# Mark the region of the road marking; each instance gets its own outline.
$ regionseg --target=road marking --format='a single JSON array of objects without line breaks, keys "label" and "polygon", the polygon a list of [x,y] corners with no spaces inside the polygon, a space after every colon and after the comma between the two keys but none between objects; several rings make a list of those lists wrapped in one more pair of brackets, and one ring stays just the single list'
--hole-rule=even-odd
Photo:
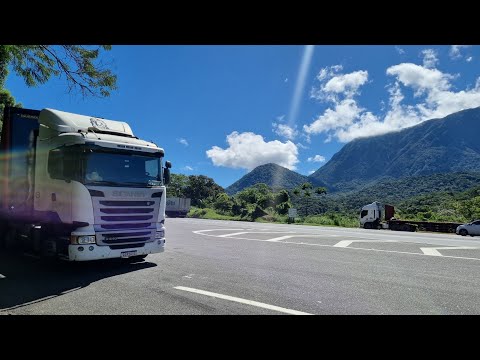
[{"label": "road marking", "polygon": [[345,248],[355,242],[373,242],[377,243],[390,242],[397,242],[399,241],[391,240],[343,240],[332,246],[334,247],[338,247]]},{"label": "road marking", "polygon": [[286,235],[288,236],[283,236],[270,239],[264,241],[269,242],[275,242],[287,239],[294,237],[296,236],[294,235]]},{"label": "road marking", "polygon": [[228,237],[237,235],[241,235],[249,233],[244,231],[245,232],[230,233],[216,236],[221,238]]},{"label": "road marking", "polygon": [[[330,245],[304,242],[282,241],[283,242],[275,241],[270,241],[262,239],[257,239],[238,237],[230,238],[230,239],[263,242],[269,242],[275,244],[280,244],[301,245],[323,247],[335,247],[334,245]],[[351,250],[369,251],[387,253],[391,253],[411,255],[422,256],[427,256],[427,254],[404,251],[390,250],[366,248],[337,246],[337,248],[341,248]],[[395,242],[400,244],[404,243],[418,245],[423,244],[418,242],[404,242],[396,240],[356,240],[359,242],[375,242],[379,243],[388,242]],[[191,232],[201,235],[211,237],[218,238],[218,235],[207,234],[202,232],[208,231],[231,230],[243,230],[241,229],[222,229],[199,230]],[[329,237],[334,235],[324,234],[320,234],[314,235],[297,233],[290,236],[295,237]],[[480,258],[443,255],[442,258],[449,258],[456,259],[480,261]],[[479,247],[471,247],[474,249],[480,249]],[[448,249],[452,249],[454,247],[447,247]],[[360,236],[357,238],[364,238]],[[334,236],[340,236],[339,234]],[[343,241],[349,241],[348,239]],[[229,239],[229,237],[225,238]]]},{"label": "road marking", "polygon": [[3,279],[7,277],[2,274],[0,274],[0,279]]},{"label": "road marking", "polygon": [[421,251],[426,255],[433,256],[444,256],[437,250],[446,250],[465,249],[478,249],[478,247],[428,247],[430,248],[424,247],[420,247]]},{"label": "road marking", "polygon": [[243,229],[209,229],[205,230],[200,230],[194,231],[192,232],[201,235],[207,235],[202,233],[205,233],[203,232],[218,231],[234,231],[245,230]]},{"label": "road marking", "polygon": [[222,299],[263,308],[276,311],[293,315],[313,315],[313,314],[285,308],[254,301],[236,297],[220,294],[202,290],[186,287],[180,286],[176,286],[178,287],[173,287],[176,289],[208,296]]}]

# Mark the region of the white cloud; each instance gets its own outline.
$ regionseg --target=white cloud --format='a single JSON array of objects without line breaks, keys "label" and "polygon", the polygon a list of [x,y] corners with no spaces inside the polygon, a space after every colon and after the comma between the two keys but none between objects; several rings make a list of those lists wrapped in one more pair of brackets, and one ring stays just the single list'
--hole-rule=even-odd
[{"label": "white cloud", "polygon": [[415,95],[421,94],[426,90],[431,90],[435,89],[440,90],[447,90],[450,86],[450,80],[454,78],[452,75],[443,73],[437,69],[429,69],[422,66],[411,63],[403,63],[398,65],[392,66],[387,69],[387,74],[394,76],[405,86],[409,86],[420,92]]},{"label": "white cloud", "polygon": [[452,45],[450,49],[449,54],[452,59],[458,59],[462,58],[461,49],[464,49],[470,47],[470,45]]},{"label": "white cloud", "polygon": [[311,97],[321,100],[330,100],[334,101],[339,95],[350,98],[358,94],[358,89],[368,81],[368,71],[357,71],[347,74],[338,73],[344,68],[340,65],[335,65],[321,69],[316,79],[320,82],[320,87],[312,89]]},{"label": "white cloud", "polygon": [[176,140],[181,144],[185,146],[188,146],[189,145],[188,141],[184,138],[180,138]]},{"label": "white cloud", "polygon": [[304,131],[308,134],[316,134],[328,131],[329,130],[345,127],[354,122],[354,120],[358,118],[363,109],[359,108],[355,100],[351,99],[345,99],[340,102],[336,103],[334,109],[329,108],[317,119],[312,124],[303,126]]},{"label": "white cloud", "polygon": [[324,87],[324,91],[337,93],[341,93],[352,94],[356,93],[359,87],[365,83],[368,79],[368,71],[357,71],[352,73],[343,75],[336,76],[332,78],[326,83]]},{"label": "white cloud", "polygon": [[[424,66],[411,63],[403,63],[387,68],[386,74],[393,78],[393,83],[388,86],[389,99],[388,104],[383,111],[384,115],[377,115],[360,106],[357,98],[360,86],[366,83],[368,77],[364,76],[365,81],[357,81],[351,88],[343,87],[344,93],[331,94],[342,87],[326,86],[333,78],[342,79],[347,77],[337,74],[342,68],[338,66],[322,69],[316,79],[322,84],[315,91],[313,97],[322,102],[330,103],[326,110],[311,123],[302,127],[308,142],[311,135],[324,133],[326,137],[325,143],[335,139],[341,142],[348,142],[356,138],[378,135],[410,127],[432,118],[441,118],[457,111],[480,106],[480,79],[479,77],[474,88],[454,92],[451,81],[458,76],[442,72],[435,67],[437,63],[436,54],[425,50],[424,55]],[[412,91],[417,102],[413,104],[405,104],[404,89]],[[350,74],[361,74],[360,70]]]},{"label": "white cloud", "polygon": [[433,49],[426,49],[421,52],[423,56],[423,66],[427,68],[432,68],[436,66],[438,62],[439,61],[437,57],[438,53]]},{"label": "white cloud", "polygon": [[473,59],[473,57],[471,56],[467,58],[466,59],[467,62],[471,62]]},{"label": "white cloud", "polygon": [[215,166],[222,166],[234,168],[242,168],[250,170],[260,165],[270,163],[274,163],[292,170],[296,168],[295,166],[298,162],[298,149],[296,145],[290,141],[283,143],[277,140],[266,142],[262,136],[249,132],[239,133],[235,131],[228,135],[226,139],[229,147],[225,149],[215,146],[206,152],[207,157],[210,158]]},{"label": "white cloud", "polygon": [[342,65],[333,65],[333,66],[322,68],[317,76],[317,80],[320,81],[322,81],[329,77],[331,77],[335,76],[335,74],[344,69]]},{"label": "white cloud", "polygon": [[277,135],[282,136],[290,140],[292,140],[298,135],[298,131],[294,128],[284,124],[272,123],[273,129],[273,130]]},{"label": "white cloud", "polygon": [[405,54],[405,50],[399,47],[400,46],[395,46],[395,50],[401,55]]},{"label": "white cloud", "polygon": [[308,175],[314,174],[313,173],[317,170],[310,170],[312,171],[308,171]]},{"label": "white cloud", "polygon": [[187,171],[192,171],[194,170],[193,167],[192,167],[188,165],[187,165],[183,167],[182,170]]},{"label": "white cloud", "polygon": [[288,82],[288,78],[285,78],[284,82],[287,83]]},{"label": "white cloud", "polygon": [[326,160],[324,156],[320,155],[315,155],[314,157],[310,157],[306,160],[309,162],[325,162],[325,160]]}]

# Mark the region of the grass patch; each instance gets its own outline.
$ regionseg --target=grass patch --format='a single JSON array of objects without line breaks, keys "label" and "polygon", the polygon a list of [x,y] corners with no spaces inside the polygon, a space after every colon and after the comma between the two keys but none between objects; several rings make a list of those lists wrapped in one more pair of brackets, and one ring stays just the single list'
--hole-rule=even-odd
[{"label": "grass patch", "polygon": [[338,214],[332,213],[321,215],[312,215],[302,218],[295,222],[296,223],[307,225],[328,226],[337,226],[342,227],[355,228],[359,226],[359,222],[357,218],[352,216]]},{"label": "grass patch", "polygon": [[[294,224],[303,225],[330,226],[334,226],[354,228],[359,226],[358,217],[340,214],[330,213],[329,214],[319,215],[311,215],[304,218],[298,218]],[[251,221],[250,217],[233,216],[219,213],[210,208],[200,208],[192,207],[186,217],[193,218],[221,220],[246,221]],[[255,219],[255,222],[266,223],[277,223],[288,224],[288,216],[284,215],[280,215],[273,212],[268,212],[268,214]]]}]

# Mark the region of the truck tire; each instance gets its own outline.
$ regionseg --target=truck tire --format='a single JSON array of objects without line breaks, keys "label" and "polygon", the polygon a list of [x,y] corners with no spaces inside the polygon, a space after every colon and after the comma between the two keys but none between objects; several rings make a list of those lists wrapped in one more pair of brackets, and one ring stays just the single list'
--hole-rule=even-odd
[{"label": "truck tire", "polygon": [[465,236],[468,235],[468,231],[465,229],[461,229],[459,232],[459,233],[461,236]]},{"label": "truck tire", "polygon": [[367,222],[364,224],[364,228],[367,229],[372,229],[372,224],[371,222]]},{"label": "truck tire", "polygon": [[5,234],[7,227],[7,226],[6,222],[2,221],[0,221],[0,251],[4,250],[5,246],[4,235],[2,234]]},{"label": "truck tire", "polygon": [[4,246],[6,250],[11,251],[16,249],[18,245],[17,240],[17,234],[16,229],[11,227],[7,227],[4,237]]}]

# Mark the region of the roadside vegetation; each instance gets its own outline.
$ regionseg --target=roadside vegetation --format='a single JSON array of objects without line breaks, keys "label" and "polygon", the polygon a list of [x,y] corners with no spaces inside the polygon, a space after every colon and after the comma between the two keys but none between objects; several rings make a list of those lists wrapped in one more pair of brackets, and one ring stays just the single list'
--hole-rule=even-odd
[{"label": "roadside vegetation", "polygon": [[293,189],[273,189],[262,183],[246,188],[232,196],[227,195],[222,187],[215,183],[213,179],[200,175],[193,175],[189,176],[172,174],[172,182],[167,191],[168,196],[188,197],[192,199],[192,207],[187,216],[192,218],[279,223],[289,223],[288,211],[291,207],[297,209],[297,216],[294,223],[298,224],[328,226],[359,227],[358,217],[361,207],[374,201],[394,205],[396,210],[395,217],[406,220],[446,222],[468,222],[474,219],[480,219],[480,186],[474,186],[464,191],[440,191],[441,188],[426,194],[401,197],[396,195],[396,191],[402,191],[402,187],[392,189],[382,197],[379,191],[375,192],[375,197],[364,193],[328,194],[326,188],[322,187],[315,188],[309,183],[305,183]]}]

